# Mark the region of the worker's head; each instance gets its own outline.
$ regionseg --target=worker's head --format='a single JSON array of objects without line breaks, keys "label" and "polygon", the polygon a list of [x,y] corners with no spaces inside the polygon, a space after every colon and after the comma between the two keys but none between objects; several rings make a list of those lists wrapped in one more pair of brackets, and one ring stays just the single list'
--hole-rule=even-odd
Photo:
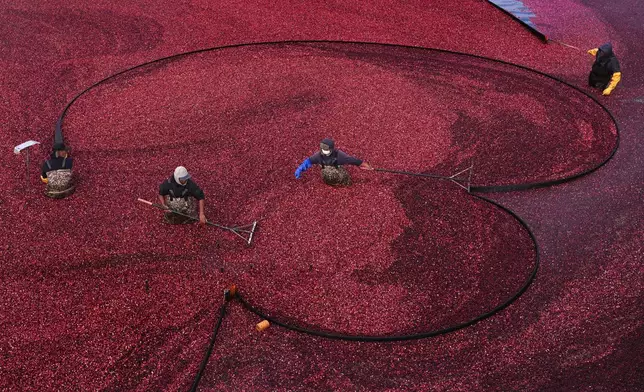
[{"label": "worker's head", "polygon": [[174,178],[177,183],[184,186],[188,183],[187,182],[191,177],[186,168],[182,166],[180,166],[175,169],[174,174]]},{"label": "worker's head", "polygon": [[320,150],[323,155],[327,156],[331,155],[332,152],[334,148],[334,142],[331,138],[326,138],[321,141],[320,146]]},{"label": "worker's head", "polygon": [[68,152],[64,143],[60,142],[56,142],[53,147],[53,151],[55,156],[58,157],[67,157],[68,153]]},{"label": "worker's head", "polygon": [[598,48],[598,52],[597,57],[604,58],[613,57],[613,52],[612,45],[610,42],[602,45]]}]

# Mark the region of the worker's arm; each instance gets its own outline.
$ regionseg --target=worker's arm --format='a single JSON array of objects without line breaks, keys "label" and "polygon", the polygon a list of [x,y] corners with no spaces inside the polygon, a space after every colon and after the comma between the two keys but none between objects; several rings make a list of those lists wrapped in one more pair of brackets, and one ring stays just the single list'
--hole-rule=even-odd
[{"label": "worker's arm", "polygon": [[337,150],[337,164],[340,165],[353,165],[358,166],[362,165],[363,161],[362,160],[355,157],[351,156],[340,150]]},{"label": "worker's arm", "polygon": [[167,209],[168,207],[166,203],[166,196],[169,195],[169,185],[167,181],[163,181],[160,185],[159,188],[159,192],[158,196],[159,204],[163,206]]},{"label": "worker's arm", "polygon": [[47,162],[45,161],[42,166],[41,172],[41,176],[40,177],[42,182],[46,184],[48,183],[47,173],[48,165],[47,167]]},{"label": "worker's arm", "polygon": [[205,214],[205,194],[203,190],[193,181],[189,178],[187,185],[188,191],[189,189],[190,194],[198,200],[199,216],[199,222],[202,224],[206,224],[207,220]]},{"label": "worker's arm", "polygon": [[339,165],[353,165],[358,166],[362,169],[367,170],[373,170],[373,168],[366,162],[356,157],[350,156],[342,151],[338,150],[338,161],[337,161]]},{"label": "worker's arm", "polygon": [[609,85],[604,89],[602,95],[606,96],[610,95],[613,90],[615,89],[616,85],[620,82],[621,78],[621,72],[614,72],[612,76]]},{"label": "worker's arm", "polygon": [[302,173],[309,169],[312,165],[311,159],[309,158],[308,158],[296,169],[295,174],[296,179],[298,179],[301,177]]},{"label": "worker's arm", "polygon": [[158,195],[159,204],[167,209],[168,208],[166,204],[165,197],[162,195]]},{"label": "worker's arm", "polygon": [[199,220],[201,224],[206,224],[207,220],[206,221],[205,210],[205,201],[206,200],[203,199],[199,200]]}]

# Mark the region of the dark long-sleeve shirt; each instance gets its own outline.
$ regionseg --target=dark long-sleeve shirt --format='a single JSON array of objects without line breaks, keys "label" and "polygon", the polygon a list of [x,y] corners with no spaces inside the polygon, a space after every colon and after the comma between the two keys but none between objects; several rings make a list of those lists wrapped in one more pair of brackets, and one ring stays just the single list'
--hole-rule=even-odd
[{"label": "dark long-sleeve shirt", "polygon": [[169,178],[161,183],[159,189],[159,194],[162,196],[169,196],[172,198],[186,198],[190,196],[194,197],[198,200],[203,200],[205,197],[203,190],[193,181],[189,178],[185,186],[180,184],[175,181],[174,176],[170,176]]},{"label": "dark long-sleeve shirt", "polygon": [[72,169],[73,163],[73,159],[70,157],[52,157],[44,162],[42,166],[41,175],[42,178],[46,179],[49,171],[65,169]]},{"label": "dark long-sleeve shirt", "polygon": [[342,151],[340,150],[333,150],[329,156],[324,155],[319,152],[308,158],[312,164],[319,164],[323,166],[333,166],[350,165],[354,165],[358,166],[362,164],[363,161],[357,158],[350,156]]}]

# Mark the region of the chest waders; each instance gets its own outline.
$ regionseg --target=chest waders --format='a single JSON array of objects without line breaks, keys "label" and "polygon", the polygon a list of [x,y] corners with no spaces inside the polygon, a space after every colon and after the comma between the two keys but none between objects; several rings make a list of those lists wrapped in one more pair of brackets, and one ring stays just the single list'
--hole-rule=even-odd
[{"label": "chest waders", "polygon": [[46,186],[45,195],[52,198],[60,199],[70,195],[75,191],[75,186],[71,169],[65,169],[67,157],[64,157],[61,169],[53,169],[50,160],[45,161],[49,170],[47,173],[47,177],[48,181]]},{"label": "chest waders", "polygon": [[611,79],[612,75],[608,68],[608,63],[594,63],[591,72],[589,76],[589,85],[592,87],[601,88],[603,89],[607,87]]},{"label": "chest waders", "polygon": [[351,185],[351,179],[347,170],[342,166],[338,165],[337,160],[337,152],[334,151],[330,156],[322,156],[321,163],[321,175],[325,184],[333,186],[346,186]]},{"label": "chest waders", "polygon": [[[169,208],[186,215],[195,216],[197,211],[197,206],[194,198],[190,197],[188,188],[183,186],[181,193],[177,195],[174,191],[174,189],[169,189],[170,196],[166,196],[166,203]],[[172,224],[185,224],[194,222],[193,220],[187,217],[170,212],[166,212],[164,215],[164,222]],[[170,183],[170,179],[166,180]]]}]

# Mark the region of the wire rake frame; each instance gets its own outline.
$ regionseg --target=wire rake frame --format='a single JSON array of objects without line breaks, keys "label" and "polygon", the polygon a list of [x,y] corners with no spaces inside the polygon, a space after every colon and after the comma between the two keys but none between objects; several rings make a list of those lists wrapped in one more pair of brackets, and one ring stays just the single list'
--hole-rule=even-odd
[{"label": "wire rake frame", "polygon": [[[245,241],[247,245],[251,245],[253,237],[255,233],[257,226],[257,221],[254,221],[251,223],[243,225],[231,227],[207,221],[206,222],[207,225],[216,227],[225,230],[229,231],[233,233]],[[195,220],[199,220],[198,218],[181,212],[166,208],[160,204],[154,203],[144,199],[138,198],[138,201],[164,211],[166,211]]]},{"label": "wire rake frame", "polygon": [[470,166],[451,175],[452,176],[447,176],[434,174],[422,173],[410,172],[387,169],[379,168],[375,168],[374,171],[381,172],[414,176],[431,178],[444,180],[448,180],[454,183],[465,190],[470,194],[471,188],[471,180],[474,164],[473,166],[473,162]]}]

